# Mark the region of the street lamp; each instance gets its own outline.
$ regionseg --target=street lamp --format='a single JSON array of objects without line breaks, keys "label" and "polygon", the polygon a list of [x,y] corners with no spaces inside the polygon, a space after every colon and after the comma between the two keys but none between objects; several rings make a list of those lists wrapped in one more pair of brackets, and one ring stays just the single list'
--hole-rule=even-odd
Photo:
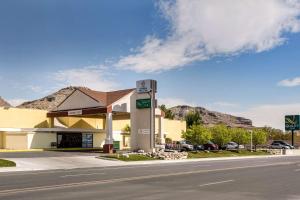
[{"label": "street lamp", "polygon": [[248,131],[250,134],[250,151],[253,152],[253,131],[252,130],[248,130]]}]

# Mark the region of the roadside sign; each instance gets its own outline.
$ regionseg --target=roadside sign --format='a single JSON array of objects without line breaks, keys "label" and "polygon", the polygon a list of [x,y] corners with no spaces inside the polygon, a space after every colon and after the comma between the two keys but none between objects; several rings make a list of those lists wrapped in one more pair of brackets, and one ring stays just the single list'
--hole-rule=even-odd
[{"label": "roadside sign", "polygon": [[136,108],[138,109],[142,109],[151,108],[151,99],[149,98],[145,99],[137,99],[136,102]]},{"label": "roadside sign", "polygon": [[137,81],[136,84],[137,89],[137,93],[146,93],[151,92],[151,80],[140,80],[142,81]]},{"label": "roadside sign", "polygon": [[300,130],[300,115],[289,115],[285,116],[285,130],[288,131]]},{"label": "roadside sign", "polygon": [[147,80],[141,80],[136,82],[136,87],[137,93],[141,94],[142,93],[147,93],[152,92],[152,91],[156,93],[157,91],[157,82],[155,80],[151,80],[149,79]]}]

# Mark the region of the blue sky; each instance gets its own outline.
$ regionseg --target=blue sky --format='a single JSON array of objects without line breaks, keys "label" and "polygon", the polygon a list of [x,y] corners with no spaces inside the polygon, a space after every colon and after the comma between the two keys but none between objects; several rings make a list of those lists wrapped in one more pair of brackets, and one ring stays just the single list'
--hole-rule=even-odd
[{"label": "blue sky", "polygon": [[251,0],[246,4],[235,0],[226,0],[222,2],[214,0],[169,1],[133,0],[84,0],[2,0],[0,8],[0,76],[0,95],[14,104],[42,97],[62,87],[73,85],[80,85],[99,90],[109,90],[135,87],[135,80],[150,78],[158,80],[160,102],[168,105],[185,104],[203,106],[210,109],[244,116],[253,120],[255,124],[260,126],[267,125],[282,128],[284,114],[293,113],[300,113],[300,49],[300,1],[272,0],[273,1]]}]

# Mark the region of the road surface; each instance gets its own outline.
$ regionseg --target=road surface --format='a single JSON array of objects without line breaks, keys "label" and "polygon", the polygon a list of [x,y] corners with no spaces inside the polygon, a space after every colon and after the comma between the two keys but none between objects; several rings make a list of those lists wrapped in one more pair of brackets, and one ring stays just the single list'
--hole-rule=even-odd
[{"label": "road surface", "polygon": [[215,200],[229,199],[234,200],[258,200],[262,199],[283,200],[300,200],[300,157],[273,157],[271,158],[266,158],[235,160],[211,161],[191,162],[167,164],[143,165],[81,169],[26,172],[0,173],[0,200],[42,200],[46,199],[53,200],[112,200],[116,199],[125,200],[161,200],[165,199],[180,200],[196,199]]}]

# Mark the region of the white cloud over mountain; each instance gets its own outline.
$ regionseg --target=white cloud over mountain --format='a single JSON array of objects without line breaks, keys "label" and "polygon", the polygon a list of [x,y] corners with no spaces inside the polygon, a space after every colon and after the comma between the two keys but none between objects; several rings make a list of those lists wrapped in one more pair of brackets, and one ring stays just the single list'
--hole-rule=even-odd
[{"label": "white cloud over mountain", "polygon": [[299,103],[296,103],[292,104],[275,104],[263,105],[255,106],[244,111],[237,113],[233,113],[233,114],[251,119],[252,120],[254,125],[257,126],[261,127],[266,126],[270,126],[275,128],[284,129],[284,116],[287,115],[300,114],[300,105]]},{"label": "white cloud over mountain", "polygon": [[114,75],[113,74],[109,72],[108,68],[104,66],[86,66],[88,67],[77,68],[71,69],[61,70],[53,74],[52,75],[53,80],[55,81],[58,86],[58,87],[75,86],[82,86],[101,91],[108,91],[113,90],[117,88],[117,82],[113,80],[112,80]]},{"label": "white cloud over mountain", "polygon": [[300,0],[294,0],[209,0],[178,0],[174,1],[168,0],[161,0],[158,4],[163,15],[169,22],[171,26],[170,32],[166,38],[159,38],[151,35],[147,36],[143,44],[135,50],[132,54],[122,58],[116,64],[120,68],[133,70],[139,72],[156,72],[178,68],[182,67],[195,61],[203,61],[215,56],[221,56],[236,55],[245,52],[262,52],[283,44],[287,39],[284,33],[294,33],[300,31],[300,24],[299,20],[300,10]]},{"label": "white cloud over mountain", "polygon": [[297,78],[287,79],[283,80],[278,83],[279,86],[288,87],[293,87],[300,86],[300,77],[295,77]]}]

